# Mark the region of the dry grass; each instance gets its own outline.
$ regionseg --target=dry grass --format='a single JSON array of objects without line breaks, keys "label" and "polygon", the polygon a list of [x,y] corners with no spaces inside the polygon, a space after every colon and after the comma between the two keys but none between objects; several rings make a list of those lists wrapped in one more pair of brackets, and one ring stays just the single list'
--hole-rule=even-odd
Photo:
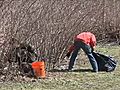
[{"label": "dry grass", "polygon": [[81,69],[80,70],[76,70],[75,72],[56,72],[50,72],[52,73],[51,76],[50,76],[45,79],[40,79],[35,81],[37,82],[23,82],[19,83],[9,82],[1,83],[0,86],[0,90],[64,90],[62,89],[67,90],[119,90],[120,88],[120,71],[119,73],[120,68],[119,64],[120,54],[120,46],[103,46],[99,46],[98,48],[97,46],[97,51],[110,55],[115,56],[116,60],[118,60],[118,65],[115,71],[113,72],[105,72],[93,73],[88,70],[88,71],[81,70],[84,68],[84,70],[86,66],[86,68],[89,68],[87,64],[85,67],[81,67],[80,67]]}]

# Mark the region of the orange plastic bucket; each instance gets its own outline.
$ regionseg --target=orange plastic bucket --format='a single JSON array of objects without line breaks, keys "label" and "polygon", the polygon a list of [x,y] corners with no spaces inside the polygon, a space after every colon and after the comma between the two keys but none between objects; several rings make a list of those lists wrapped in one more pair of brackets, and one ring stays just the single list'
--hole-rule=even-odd
[{"label": "orange plastic bucket", "polygon": [[46,76],[45,69],[45,65],[44,61],[37,61],[39,62],[34,62],[32,63],[32,67],[34,71],[36,77],[39,78],[45,78]]}]

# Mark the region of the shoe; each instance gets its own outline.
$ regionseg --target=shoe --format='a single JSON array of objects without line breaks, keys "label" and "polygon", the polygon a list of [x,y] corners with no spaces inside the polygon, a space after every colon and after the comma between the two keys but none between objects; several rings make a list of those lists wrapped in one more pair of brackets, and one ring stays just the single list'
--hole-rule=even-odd
[{"label": "shoe", "polygon": [[99,73],[98,72],[98,71],[92,70],[91,72]]},{"label": "shoe", "polygon": [[75,71],[72,69],[67,69],[68,73],[69,72]]},{"label": "shoe", "polygon": [[69,69],[66,71],[71,72],[74,70]]}]

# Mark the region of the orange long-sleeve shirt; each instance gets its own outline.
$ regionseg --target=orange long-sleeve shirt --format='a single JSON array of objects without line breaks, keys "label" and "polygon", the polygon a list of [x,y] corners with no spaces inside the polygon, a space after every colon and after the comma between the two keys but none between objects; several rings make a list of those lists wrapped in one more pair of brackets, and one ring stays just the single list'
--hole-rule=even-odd
[{"label": "orange long-sleeve shirt", "polygon": [[[76,38],[74,39],[79,41],[80,40],[84,42],[86,44],[94,48],[96,45],[96,39],[95,35],[90,32],[83,32],[79,34],[75,37]],[[72,52],[74,49],[75,48],[73,44],[69,49],[69,52]]]}]

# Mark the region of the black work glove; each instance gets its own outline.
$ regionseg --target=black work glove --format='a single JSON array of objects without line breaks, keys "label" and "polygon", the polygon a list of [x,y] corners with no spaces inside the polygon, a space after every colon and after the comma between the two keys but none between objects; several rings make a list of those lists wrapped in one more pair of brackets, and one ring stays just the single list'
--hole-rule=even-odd
[{"label": "black work glove", "polygon": [[71,53],[69,52],[65,55],[69,58]]}]

